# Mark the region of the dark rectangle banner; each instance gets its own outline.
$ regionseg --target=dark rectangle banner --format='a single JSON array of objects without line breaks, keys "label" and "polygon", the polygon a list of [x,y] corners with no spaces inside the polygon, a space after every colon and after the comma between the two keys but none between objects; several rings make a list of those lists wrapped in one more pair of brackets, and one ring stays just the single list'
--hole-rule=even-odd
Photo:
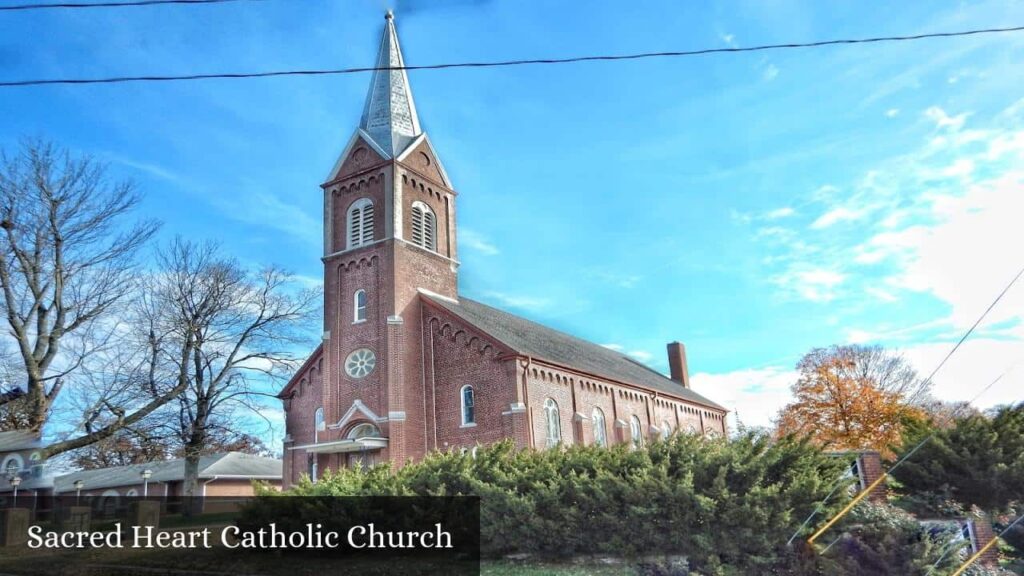
[{"label": "dark rectangle banner", "polygon": [[19,507],[0,508],[0,575],[39,575],[112,576],[140,574],[290,576],[305,574],[451,574],[457,576],[479,574],[480,538],[479,498],[471,497],[308,497],[275,495],[237,498],[210,497],[186,499],[117,497],[53,498],[44,502],[34,500]]}]

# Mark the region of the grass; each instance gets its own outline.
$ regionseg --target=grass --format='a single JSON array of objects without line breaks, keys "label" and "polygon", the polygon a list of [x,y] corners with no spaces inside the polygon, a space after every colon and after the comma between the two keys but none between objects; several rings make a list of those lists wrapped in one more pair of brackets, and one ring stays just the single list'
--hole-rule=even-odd
[{"label": "grass", "polygon": [[484,561],[481,566],[481,576],[636,576],[636,571],[631,565],[605,565],[591,564],[587,565],[548,563],[535,563],[503,561]]},{"label": "grass", "polygon": [[[0,555],[0,574],[27,576],[65,573],[73,565],[82,576],[136,574],[130,567],[170,567],[186,573],[190,570],[208,573],[247,573],[271,576],[301,576],[334,573],[341,562],[350,573],[371,574],[441,574],[455,572],[450,567],[431,565],[411,559],[394,558],[389,560],[361,561],[354,559],[303,557],[300,563],[295,563],[295,557],[270,554],[249,554],[247,558],[232,557],[210,550],[192,550],[184,554],[179,551],[118,551],[102,550],[66,552],[36,551],[21,549],[4,549]],[[578,564],[528,561],[482,561],[480,575],[485,576],[637,576],[633,565]]]}]

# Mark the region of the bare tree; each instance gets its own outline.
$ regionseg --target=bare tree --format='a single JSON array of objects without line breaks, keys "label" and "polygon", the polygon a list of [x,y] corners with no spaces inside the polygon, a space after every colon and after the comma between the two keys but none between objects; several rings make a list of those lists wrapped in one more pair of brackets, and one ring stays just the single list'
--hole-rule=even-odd
[{"label": "bare tree", "polygon": [[800,362],[809,366],[818,366],[829,365],[839,378],[870,383],[873,387],[882,392],[894,395],[904,402],[916,404],[927,399],[930,383],[924,381],[904,357],[898,353],[879,346],[847,345],[834,345],[827,348],[814,348]]},{"label": "bare tree", "polygon": [[161,426],[152,426],[123,428],[112,436],[71,453],[71,463],[78,468],[86,470],[132,465],[167,459],[170,452],[170,445],[174,438],[164,435]]},{"label": "bare tree", "polygon": [[[50,420],[55,405],[69,379],[76,378],[87,361],[109,344],[116,332],[114,312],[136,288],[136,253],[148,242],[159,226],[154,221],[125,222],[140,200],[131,182],[109,182],[105,167],[88,156],[74,157],[67,151],[47,142],[26,141],[17,153],[0,155],[0,307],[22,371],[24,396],[20,401],[26,428],[39,433]],[[67,438],[46,449],[47,455],[58,454],[110,436],[123,426],[137,421],[179,393],[172,387],[138,405],[133,413],[107,398],[95,398],[95,408],[84,416],[86,422],[71,429],[87,432],[76,438]],[[94,426],[102,419],[104,427]]]},{"label": "bare tree", "polygon": [[261,395],[270,396],[265,385],[282,380],[300,361],[295,352],[305,350],[309,337],[308,323],[317,309],[321,296],[318,290],[293,289],[290,275],[273,266],[252,274],[235,261],[221,256],[215,245],[191,243],[177,240],[160,255],[162,272],[154,280],[155,286],[147,292],[155,296],[148,307],[152,325],[165,327],[159,348],[164,351],[162,361],[167,370],[178,370],[178,377],[188,384],[178,400],[176,418],[182,455],[185,459],[185,475],[182,496],[196,495],[200,457],[214,444],[219,444],[234,431],[228,425],[237,410],[258,410],[255,401]]}]

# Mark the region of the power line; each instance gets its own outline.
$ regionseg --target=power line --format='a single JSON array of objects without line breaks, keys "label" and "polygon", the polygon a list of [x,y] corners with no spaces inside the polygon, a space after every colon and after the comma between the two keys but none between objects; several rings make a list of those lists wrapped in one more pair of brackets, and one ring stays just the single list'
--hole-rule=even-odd
[{"label": "power line", "polygon": [[0,82],[0,87],[16,87],[48,85],[110,84],[132,82],[156,82],[222,79],[261,78],[284,76],[305,76],[338,75],[391,70],[432,70],[462,68],[481,68],[532,65],[541,65],[630,60],[671,57],[684,57],[726,53],[754,52],[789,49],[803,49],[839,45],[910,41],[1024,31],[1024,25],[1014,27],[977,29],[964,31],[932,33],[913,35],[830,40],[802,43],[771,44],[748,47],[713,48],[685,51],[657,52],[617,55],[599,55],[559,58],[529,59],[483,62],[470,62],[409,66],[385,67],[365,67],[319,70],[295,70],[246,73],[220,73],[181,75],[154,75],[93,78],[35,79]]},{"label": "power line", "polygon": [[[938,372],[967,339],[1008,292],[1024,274],[1024,268],[1021,268],[990,304],[981,315],[931,373],[925,383],[930,382]],[[887,471],[882,474],[875,484],[879,483],[890,475],[935,436],[936,432],[933,431],[902,457]],[[821,528],[813,534],[809,540],[812,544],[818,537],[830,528],[855,506],[866,494],[862,493],[849,505],[833,517]],[[962,408],[971,404],[1003,378],[1016,364],[1008,368],[969,401]],[[790,543],[819,511],[836,490],[833,490],[815,509],[801,527],[797,529],[790,541]],[[874,489],[874,484],[863,491],[867,493]]]},{"label": "power line", "polygon": [[1015,521],[1010,524],[997,535],[963,563],[951,576],[959,576],[965,572],[969,567],[989,550],[997,544],[1000,538],[1009,533],[1016,525],[1024,520],[1024,515],[1020,515]]},{"label": "power line", "polygon": [[106,2],[90,3],[80,2],[58,3],[39,3],[8,6],[0,6],[0,11],[22,11],[46,9],[76,9],[99,8],[135,7],[174,4],[182,5],[189,4],[209,4],[248,1],[264,1],[262,0],[130,0],[121,2]]}]

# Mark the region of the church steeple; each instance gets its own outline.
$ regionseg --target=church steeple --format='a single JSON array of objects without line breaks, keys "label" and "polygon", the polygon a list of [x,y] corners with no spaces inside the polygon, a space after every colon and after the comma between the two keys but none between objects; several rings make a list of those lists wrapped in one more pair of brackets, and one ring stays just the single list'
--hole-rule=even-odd
[{"label": "church steeple", "polygon": [[386,24],[375,65],[378,70],[374,71],[359,127],[368,134],[378,146],[394,159],[422,132],[420,127],[406,70],[379,70],[383,68],[397,68],[404,67],[404,61],[399,44],[393,13],[389,10],[385,16]]}]

